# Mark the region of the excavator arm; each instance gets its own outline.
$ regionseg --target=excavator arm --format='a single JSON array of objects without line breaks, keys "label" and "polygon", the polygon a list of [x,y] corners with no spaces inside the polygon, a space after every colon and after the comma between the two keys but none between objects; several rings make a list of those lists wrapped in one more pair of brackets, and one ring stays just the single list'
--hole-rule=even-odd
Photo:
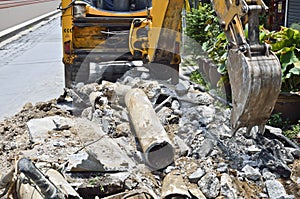
[{"label": "excavator arm", "polygon": [[[275,55],[271,52],[270,47],[266,44],[259,43],[259,16],[268,9],[262,0],[212,0],[213,5],[219,19],[220,24],[226,34],[229,43],[228,48],[228,62],[227,66],[232,92],[232,100],[233,108],[231,116],[231,120],[232,126],[235,132],[242,127],[247,127],[248,133],[253,126],[260,126],[259,131],[263,133],[265,124],[270,116],[274,107],[281,88],[281,66],[279,61]],[[248,37],[245,37],[244,28],[247,24],[248,28]]]}]

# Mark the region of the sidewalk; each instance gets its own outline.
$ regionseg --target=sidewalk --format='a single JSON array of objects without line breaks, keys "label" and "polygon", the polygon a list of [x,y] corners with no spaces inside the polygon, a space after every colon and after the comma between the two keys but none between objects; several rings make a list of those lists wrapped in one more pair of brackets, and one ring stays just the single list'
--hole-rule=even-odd
[{"label": "sidewalk", "polygon": [[40,22],[59,13],[60,12],[59,10],[55,10],[55,11],[50,12],[41,16],[35,18],[20,24],[7,29],[2,31],[0,31],[0,43],[7,39],[8,39],[14,36],[18,33],[26,29],[31,26]]},{"label": "sidewalk", "polygon": [[51,12],[57,10],[61,1],[62,0],[1,0],[0,3],[0,32],[26,22],[33,19],[41,16]]}]

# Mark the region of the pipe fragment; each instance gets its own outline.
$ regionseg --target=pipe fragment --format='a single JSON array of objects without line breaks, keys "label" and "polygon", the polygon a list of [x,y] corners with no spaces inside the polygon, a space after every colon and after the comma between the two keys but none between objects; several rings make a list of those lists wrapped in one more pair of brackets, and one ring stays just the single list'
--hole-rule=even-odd
[{"label": "pipe fragment", "polygon": [[65,198],[64,196],[50,180],[46,178],[46,176],[32,163],[30,159],[26,158],[23,158],[18,161],[18,170],[23,173],[23,174],[34,182],[39,188],[42,195],[47,199],[61,199]]},{"label": "pipe fragment", "polygon": [[180,171],[176,170],[174,170],[165,176],[165,177],[162,184],[162,193],[161,195],[162,199],[166,199],[174,197],[175,198],[191,198],[191,196],[185,183],[182,176],[181,177]]},{"label": "pipe fragment", "polygon": [[164,168],[170,164],[174,161],[174,149],[168,136],[164,128],[160,122],[155,112],[151,103],[145,93],[140,89],[136,88],[128,91],[125,96],[125,102],[128,109],[131,120],[137,137],[141,146],[142,150],[144,154],[144,158],[147,165],[154,169],[160,169]]}]

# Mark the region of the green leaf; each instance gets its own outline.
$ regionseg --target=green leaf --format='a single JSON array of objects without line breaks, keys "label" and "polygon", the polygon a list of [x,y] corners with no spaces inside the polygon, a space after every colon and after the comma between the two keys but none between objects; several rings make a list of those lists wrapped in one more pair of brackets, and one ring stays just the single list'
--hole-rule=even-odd
[{"label": "green leaf", "polygon": [[226,70],[226,66],[224,62],[223,64],[222,64],[218,66],[217,71],[221,74],[225,74],[227,69]]},{"label": "green leaf", "polygon": [[296,75],[300,75],[300,68],[297,68],[295,67],[289,70],[290,75],[291,74]]},{"label": "green leaf", "polygon": [[277,51],[285,47],[290,47],[294,46],[294,44],[291,40],[285,39],[283,40],[281,40],[275,43],[271,44],[272,48],[273,51]]},{"label": "green leaf", "polygon": [[283,68],[285,69],[288,65],[292,64],[299,61],[299,60],[296,56],[294,52],[295,51],[289,51],[281,55],[280,60],[281,63]]},{"label": "green leaf", "polygon": [[285,31],[288,38],[288,39],[292,39],[294,36],[296,30],[288,28],[285,28],[284,31]]},{"label": "green leaf", "polygon": [[300,61],[298,61],[294,63],[294,65],[295,67],[300,69]]}]

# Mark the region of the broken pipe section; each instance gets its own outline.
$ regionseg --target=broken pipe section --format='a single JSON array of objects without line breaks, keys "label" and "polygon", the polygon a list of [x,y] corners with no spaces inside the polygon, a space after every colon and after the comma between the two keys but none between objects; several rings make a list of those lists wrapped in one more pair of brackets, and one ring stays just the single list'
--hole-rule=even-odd
[{"label": "broken pipe section", "polygon": [[135,132],[140,144],[143,151],[146,164],[154,169],[160,169],[166,167],[174,161],[174,149],[168,136],[153,108],[151,103],[144,92],[140,89],[135,88],[128,91],[125,97],[125,102],[128,109],[129,113]]},{"label": "broken pipe section", "polygon": [[[23,173],[27,177],[33,181],[39,188],[42,195],[47,199],[62,199],[66,198],[64,196],[50,180],[38,169],[35,166],[31,161],[32,160],[25,158],[23,158],[18,161],[18,170]],[[32,191],[27,192],[26,190],[24,191],[20,191],[22,195],[24,194],[28,196],[29,195],[28,193],[34,194],[34,189],[30,190]],[[35,192],[36,196],[35,198],[41,198],[38,193],[39,192]],[[23,197],[21,196],[21,198],[26,198],[25,196]]]},{"label": "broken pipe section", "polygon": [[162,188],[162,192],[161,197],[162,199],[175,198],[191,198],[191,196],[188,191],[188,189],[180,173],[180,171],[176,170],[174,170],[165,176],[165,177],[163,181]]}]

